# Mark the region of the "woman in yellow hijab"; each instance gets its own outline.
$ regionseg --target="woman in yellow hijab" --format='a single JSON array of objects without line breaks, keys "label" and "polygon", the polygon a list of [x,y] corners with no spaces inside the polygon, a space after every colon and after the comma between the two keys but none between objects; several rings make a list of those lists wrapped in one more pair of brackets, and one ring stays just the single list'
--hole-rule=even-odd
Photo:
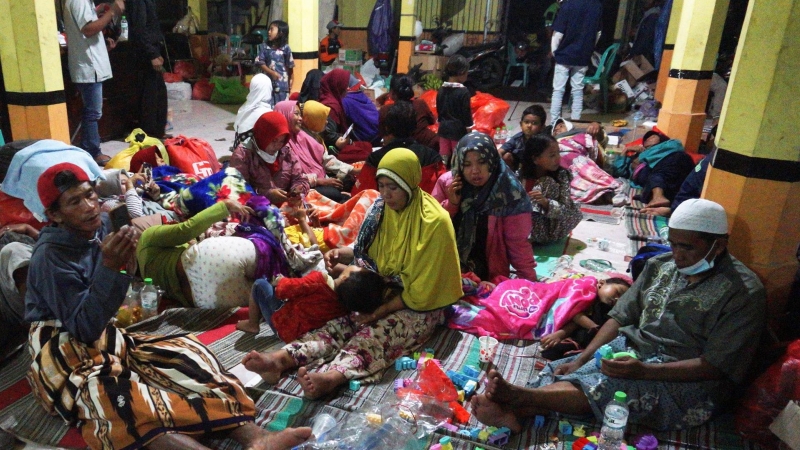
[{"label": "woman in yellow hijab", "polygon": [[[370,381],[379,378],[383,370],[404,354],[409,354],[427,340],[444,318],[443,308],[454,303],[462,296],[460,270],[454,230],[449,215],[435,199],[418,187],[421,177],[420,162],[412,151],[400,148],[388,152],[378,165],[377,182],[381,196],[368,212],[360,230],[354,249],[345,248],[333,250],[325,257],[332,267],[339,263],[353,263],[376,272],[403,286],[402,292],[387,300],[371,314],[351,315],[330,321],[323,328],[308,333],[299,339],[270,354],[251,353],[244,358],[245,367],[260,374],[268,382],[277,382],[284,371],[300,366],[297,378],[307,398],[317,398],[325,396],[350,380],[366,378]],[[320,358],[332,360],[326,372],[309,373],[303,366]]]}]

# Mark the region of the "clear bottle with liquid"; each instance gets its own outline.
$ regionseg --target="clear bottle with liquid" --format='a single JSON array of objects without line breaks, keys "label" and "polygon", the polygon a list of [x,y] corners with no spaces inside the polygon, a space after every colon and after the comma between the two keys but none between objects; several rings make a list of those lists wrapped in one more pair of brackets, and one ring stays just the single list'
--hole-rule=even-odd
[{"label": "clear bottle with liquid", "polygon": [[598,439],[598,450],[619,450],[624,436],[629,414],[629,410],[626,402],[627,398],[626,392],[618,391],[614,395],[614,400],[608,403],[605,409],[603,423],[600,436]]},{"label": "clear bottle with liquid", "polygon": [[121,18],[120,25],[120,35],[118,40],[121,41],[127,41],[129,36],[129,29],[128,22],[125,15],[124,14]]},{"label": "clear bottle with liquid", "polygon": [[158,314],[158,290],[153,284],[152,278],[144,278],[144,285],[141,290],[139,296],[142,313],[142,319],[146,319],[154,316]]}]

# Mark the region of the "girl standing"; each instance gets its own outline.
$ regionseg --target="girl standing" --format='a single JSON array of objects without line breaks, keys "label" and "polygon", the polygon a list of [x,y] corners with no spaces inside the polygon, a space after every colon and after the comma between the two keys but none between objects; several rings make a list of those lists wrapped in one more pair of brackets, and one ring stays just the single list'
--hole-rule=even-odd
[{"label": "girl standing", "polygon": [[467,80],[469,65],[465,58],[460,55],[455,55],[449,59],[445,69],[445,75],[446,81],[439,90],[437,94],[436,104],[439,126],[438,133],[440,138],[439,145],[439,152],[448,168],[450,164],[450,158],[456,146],[461,138],[466,135],[473,125],[470,103],[471,94],[463,84]]},{"label": "girl standing", "polygon": [[294,62],[291,50],[288,44],[289,27],[287,23],[281,20],[277,20],[270,23],[268,33],[269,42],[263,47],[255,61],[255,62],[261,69],[265,73],[272,79],[274,91],[272,98],[273,102],[273,106],[277,103],[286,99],[292,87],[293,81],[293,72]]},{"label": "girl standing", "polygon": [[572,179],[570,172],[560,166],[560,155],[558,142],[551,136],[544,134],[539,134],[531,137],[526,143],[521,166],[521,175],[525,190],[534,206],[532,221],[531,241],[535,243],[546,243],[559,240],[569,235],[582,219],[580,208],[572,199],[570,195],[570,183]]}]

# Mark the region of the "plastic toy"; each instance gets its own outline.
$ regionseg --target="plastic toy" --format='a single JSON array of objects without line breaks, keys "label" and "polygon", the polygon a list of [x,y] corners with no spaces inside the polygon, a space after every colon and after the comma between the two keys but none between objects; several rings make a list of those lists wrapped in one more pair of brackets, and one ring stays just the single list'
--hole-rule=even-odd
[{"label": "plastic toy", "polygon": [[444,422],[439,426],[444,429],[453,433],[457,433],[459,429],[458,426],[448,423]]},{"label": "plastic toy", "polygon": [[465,399],[465,391],[463,390],[459,390],[457,391],[458,395],[458,401],[461,403],[463,403]]},{"label": "plastic toy", "polygon": [[560,420],[558,424],[559,433],[563,435],[571,435],[572,433],[572,429],[573,429],[570,423],[566,420]]},{"label": "plastic toy", "polygon": [[454,421],[458,423],[467,424],[471,416],[458,402],[452,401],[449,405],[453,413],[453,417]]},{"label": "plastic toy", "polygon": [[575,441],[572,445],[571,450],[583,450],[583,449],[586,445],[590,444],[590,442],[587,438],[583,437]]},{"label": "plastic toy", "polygon": [[585,437],[586,433],[584,429],[584,425],[579,425],[575,427],[574,427],[572,435],[576,437]]},{"label": "plastic toy", "polygon": [[453,447],[451,443],[451,438],[446,436],[440,439],[439,443],[441,446],[441,450],[453,450]]},{"label": "plastic toy", "polygon": [[441,450],[441,445],[437,443],[438,444],[434,444],[428,449],[431,450]]},{"label": "plastic toy", "polygon": [[407,370],[417,369],[417,361],[405,356],[400,358],[395,361],[395,367],[396,371]]},{"label": "plastic toy", "polygon": [[465,393],[467,397],[469,397],[475,393],[477,389],[478,385],[476,381],[469,380],[464,384],[463,388]]},{"label": "plastic toy", "polygon": [[638,359],[638,355],[634,351],[617,352],[613,352],[613,350],[607,343],[599,348],[595,353],[594,357],[597,368],[600,368],[602,359],[612,359],[624,357],[629,357],[633,358]]},{"label": "plastic toy", "polygon": [[486,442],[488,439],[490,434],[487,430],[483,430],[479,432],[478,436],[478,440],[484,442]]},{"label": "plastic toy", "polygon": [[461,371],[462,373],[468,377],[475,379],[477,379],[480,374],[480,370],[479,369],[474,367],[475,366],[466,365]]},{"label": "plastic toy", "polygon": [[545,419],[544,416],[538,415],[536,415],[534,421],[534,426],[535,428],[539,428],[543,427],[545,423]]},{"label": "plastic toy", "polygon": [[499,446],[503,446],[508,443],[509,439],[509,433],[496,433],[491,435],[488,440],[488,443]]},{"label": "plastic toy", "polygon": [[357,391],[360,389],[361,385],[360,381],[354,380],[350,380],[349,385],[349,390],[353,391]]},{"label": "plastic toy", "polygon": [[658,448],[658,441],[652,434],[648,434],[640,437],[635,441],[635,446],[636,450],[654,450]]}]

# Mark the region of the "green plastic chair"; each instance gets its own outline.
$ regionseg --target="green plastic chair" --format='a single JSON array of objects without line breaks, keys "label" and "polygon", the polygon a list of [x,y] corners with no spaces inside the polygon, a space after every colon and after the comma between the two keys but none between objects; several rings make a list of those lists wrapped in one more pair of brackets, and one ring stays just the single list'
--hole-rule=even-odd
[{"label": "green plastic chair", "polygon": [[603,107],[604,113],[608,113],[608,92],[610,75],[610,71],[616,57],[620,45],[616,42],[607,48],[601,57],[595,74],[589,77],[585,77],[583,81],[584,85],[595,84],[600,84],[600,89],[603,96]]},{"label": "green plastic chair", "polygon": [[527,88],[528,82],[528,71],[529,63],[525,62],[521,62],[517,60],[517,56],[515,51],[515,47],[509,39],[507,46],[507,54],[508,63],[505,72],[504,80],[502,85],[507,85],[509,81],[510,72],[511,68],[516,67],[522,67],[523,73],[523,86]]}]

